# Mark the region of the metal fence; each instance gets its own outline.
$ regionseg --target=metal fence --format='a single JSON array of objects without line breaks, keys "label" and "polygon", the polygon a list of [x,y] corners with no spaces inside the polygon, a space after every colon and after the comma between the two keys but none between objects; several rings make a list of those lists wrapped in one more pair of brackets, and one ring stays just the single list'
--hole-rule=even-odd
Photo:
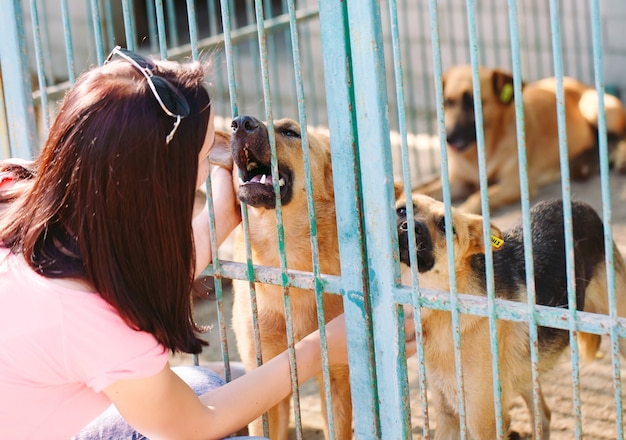
[{"label": "metal fence", "polygon": [[[447,167],[441,79],[443,70],[454,64],[470,63],[476,75],[479,64],[506,68],[514,73],[516,95],[521,94],[521,82],[549,76],[572,76],[601,90],[617,94],[626,84],[620,75],[626,44],[611,40],[615,26],[611,15],[626,17],[626,10],[617,2],[581,1],[407,0],[369,1],[218,0],[157,1],[101,0],[52,2],[8,0],[0,20],[2,80],[0,114],[0,157],[34,157],[55,113],[56,103],[82,70],[100,63],[115,44],[169,59],[213,57],[212,93],[218,128],[226,128],[235,116],[249,113],[267,121],[289,116],[304,126],[323,127],[330,133],[341,268],[340,277],[321,273],[317,254],[313,252],[313,273],[295,273],[286,266],[270,268],[216,259],[205,273],[215,276],[224,364],[236,357],[226,338],[230,317],[223,313],[227,295],[220,280],[230,278],[283,286],[287,310],[290,288],[305,288],[320,297],[322,291],[343,296],[350,347],[354,432],[356,439],[428,437],[432,434],[423,351],[407,362],[398,322],[403,313],[400,305],[447,310],[452,314],[455,346],[463,344],[457,325],[462,313],[529,323],[531,330],[539,325],[569,330],[573,344],[570,350],[572,413],[570,435],[579,438],[592,433],[584,422],[579,386],[580,369],[575,335],[578,330],[610,337],[611,397],[605,399],[613,429],[606,438],[623,438],[621,363],[617,346],[626,329],[613,307],[609,316],[495,300],[493,291],[486,298],[469,296],[457,291],[439,292],[418,289],[419,275],[414,273],[415,287],[401,285],[392,181],[402,179],[406,187]],[[606,228],[605,247],[611,249],[615,196],[614,177],[609,173],[606,122],[601,112],[599,119],[600,178],[594,181],[601,199],[597,201]],[[521,212],[526,228],[531,201],[528,191],[528,175],[521,167]],[[609,258],[608,285],[611,305],[616,301],[613,262]],[[564,171],[559,196],[572,199],[570,176]],[[498,438],[504,438],[503,409],[497,404]],[[485,169],[481,170],[482,204],[487,205]],[[451,216],[448,186],[443,183],[447,216]],[[465,438],[464,399],[459,399],[462,431]],[[296,437],[303,438],[301,418],[296,417]],[[565,138],[560,145],[563,164],[567,165]],[[563,124],[565,109],[559,99],[558,116]],[[524,164],[524,138],[520,138],[520,162]],[[407,386],[410,375],[417,376],[417,386]],[[537,346],[536,331],[531,331],[531,347]],[[462,390],[462,372],[457,368],[458,388]],[[494,401],[500,402],[496,375]],[[317,238],[313,227],[311,245],[315,250]],[[298,398],[294,392],[295,413],[299,413]],[[420,314],[416,312],[416,326],[421,327]],[[525,263],[533,261],[528,248]],[[479,137],[479,155],[485,153]],[[566,209],[566,226],[572,222]],[[497,355],[492,362],[497,375]],[[537,352],[531,354],[536,368]],[[498,342],[494,331],[490,341]]]}]

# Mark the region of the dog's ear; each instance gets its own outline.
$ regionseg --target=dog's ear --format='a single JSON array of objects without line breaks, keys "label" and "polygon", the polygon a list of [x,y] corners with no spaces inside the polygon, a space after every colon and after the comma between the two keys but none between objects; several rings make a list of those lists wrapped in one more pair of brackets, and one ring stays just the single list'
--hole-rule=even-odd
[{"label": "dog's ear", "polygon": [[492,74],[492,83],[494,92],[497,97],[502,104],[507,105],[512,104],[514,96],[513,81],[513,77],[511,73],[495,69]]},{"label": "dog's ear", "polygon": [[403,196],[404,192],[404,187],[403,183],[398,181],[394,181],[394,193],[395,199],[396,201]]},{"label": "dog's ear", "polygon": [[215,130],[215,142],[209,153],[209,161],[211,164],[221,166],[232,171],[233,167],[233,159],[230,146],[230,134],[227,132]]},{"label": "dog's ear", "polygon": [[[469,239],[468,254],[485,253],[483,233],[483,220],[482,216],[471,214],[465,214],[468,223]],[[499,250],[504,243],[501,230],[492,224],[490,224],[490,238],[493,250]]]},{"label": "dog's ear", "polygon": [[500,229],[495,226],[492,224],[490,224],[490,236],[492,247],[494,251],[501,249],[504,244],[503,235]]}]

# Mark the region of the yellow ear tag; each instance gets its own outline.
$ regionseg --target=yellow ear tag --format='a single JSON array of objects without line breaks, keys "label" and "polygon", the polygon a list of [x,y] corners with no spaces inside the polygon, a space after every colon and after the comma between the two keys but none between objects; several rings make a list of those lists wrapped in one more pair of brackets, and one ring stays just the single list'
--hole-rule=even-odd
[{"label": "yellow ear tag", "polygon": [[508,83],[507,83],[505,84],[504,84],[499,96],[500,99],[503,104],[509,104],[511,101],[513,97],[513,88],[512,84]]},{"label": "yellow ear tag", "polygon": [[501,248],[504,243],[504,240],[494,235],[491,235],[490,237],[492,245],[495,249],[497,249]]}]

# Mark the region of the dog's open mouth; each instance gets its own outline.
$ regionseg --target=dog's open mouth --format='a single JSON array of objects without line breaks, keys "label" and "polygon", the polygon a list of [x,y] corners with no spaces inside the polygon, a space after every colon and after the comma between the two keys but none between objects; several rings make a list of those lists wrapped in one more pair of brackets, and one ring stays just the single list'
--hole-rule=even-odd
[{"label": "dog's open mouth", "polygon": [[[414,224],[415,229],[416,251],[416,257],[419,272],[426,272],[433,268],[435,261],[435,255],[433,251],[432,240],[427,227],[417,221]],[[400,258],[401,262],[409,266],[411,265],[409,238],[408,230],[407,229],[409,225],[406,219],[404,208],[397,209],[398,219],[398,233]]]},{"label": "dog's open mouth", "polygon": [[[244,146],[235,158],[237,165],[241,171],[241,176],[239,182],[238,196],[241,201],[249,205],[256,207],[264,207],[268,209],[274,209],[276,204],[276,199],[274,189],[274,180],[271,169],[270,164],[264,164],[252,154],[247,146]],[[279,178],[278,183],[280,190],[280,197],[282,205],[288,203],[291,197],[292,191],[292,185],[291,170],[279,167]]]}]

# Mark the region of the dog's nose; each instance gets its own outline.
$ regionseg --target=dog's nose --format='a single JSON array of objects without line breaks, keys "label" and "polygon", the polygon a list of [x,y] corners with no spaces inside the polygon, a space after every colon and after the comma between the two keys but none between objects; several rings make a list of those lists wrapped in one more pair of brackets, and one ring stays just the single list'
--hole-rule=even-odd
[{"label": "dog's nose", "polygon": [[256,118],[247,115],[243,115],[236,118],[232,121],[231,126],[233,130],[233,133],[241,132],[242,131],[246,133],[251,133],[255,131],[259,128],[260,124]]},{"label": "dog's nose", "polygon": [[[424,226],[421,222],[414,222],[414,229],[416,237],[418,237],[422,235],[423,234]],[[404,232],[408,231],[408,223],[409,222],[405,221],[399,225],[399,231]]]}]

